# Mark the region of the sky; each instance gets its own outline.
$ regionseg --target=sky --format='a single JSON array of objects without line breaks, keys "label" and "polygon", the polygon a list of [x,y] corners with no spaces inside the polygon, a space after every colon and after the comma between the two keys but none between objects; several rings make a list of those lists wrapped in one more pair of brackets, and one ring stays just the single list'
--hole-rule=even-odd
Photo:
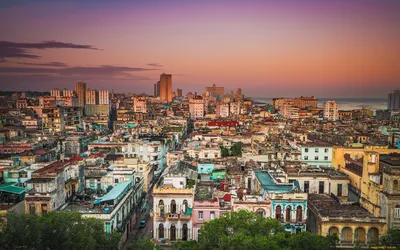
[{"label": "sky", "polygon": [[85,81],[91,89],[112,89],[116,92],[153,93],[153,85],[163,72],[172,74],[173,89],[180,88],[185,92],[203,92],[205,87],[214,83],[230,91],[241,87],[246,96],[266,97],[312,95],[319,97],[386,97],[388,93],[400,87],[400,0],[282,0],[242,1],[204,0],[200,1],[178,0],[111,1],[107,0],[64,1],[50,0],[12,0],[0,2],[0,90],[34,90],[45,91],[56,87],[72,89],[75,81]]}]

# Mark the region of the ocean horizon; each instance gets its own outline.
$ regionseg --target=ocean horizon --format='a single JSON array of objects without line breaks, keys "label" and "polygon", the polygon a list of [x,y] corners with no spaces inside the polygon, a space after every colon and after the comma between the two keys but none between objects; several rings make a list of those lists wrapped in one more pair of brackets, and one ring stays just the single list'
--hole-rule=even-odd
[{"label": "ocean horizon", "polygon": [[[365,108],[370,109],[374,111],[382,109],[387,109],[387,98],[317,98],[318,100],[318,107],[323,107],[324,102],[328,100],[334,100],[338,103],[339,110],[349,110]],[[267,97],[252,97],[252,101],[253,100],[260,103],[271,104],[273,103],[273,98]]]}]

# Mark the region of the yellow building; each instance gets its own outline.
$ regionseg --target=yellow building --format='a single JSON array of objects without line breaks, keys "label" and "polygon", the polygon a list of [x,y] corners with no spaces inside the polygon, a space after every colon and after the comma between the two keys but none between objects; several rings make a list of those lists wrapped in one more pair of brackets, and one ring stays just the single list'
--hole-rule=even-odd
[{"label": "yellow building", "polygon": [[399,153],[400,149],[388,149],[388,146],[365,146],[361,148],[354,148],[334,147],[333,149],[332,166],[348,175],[350,179],[349,194],[349,200],[359,200],[360,204],[375,216],[380,216],[385,213],[381,209],[381,194],[385,187],[381,181],[382,169],[380,169],[380,155],[387,154],[395,152]]},{"label": "yellow building", "polygon": [[337,200],[326,194],[309,194],[308,205],[308,213],[307,228],[312,232],[321,236],[336,235],[339,241],[337,245],[339,248],[352,247],[357,244],[364,247],[378,243],[380,237],[386,233],[386,221],[384,217],[378,217],[374,216],[365,209],[361,207],[356,203],[344,202]]}]

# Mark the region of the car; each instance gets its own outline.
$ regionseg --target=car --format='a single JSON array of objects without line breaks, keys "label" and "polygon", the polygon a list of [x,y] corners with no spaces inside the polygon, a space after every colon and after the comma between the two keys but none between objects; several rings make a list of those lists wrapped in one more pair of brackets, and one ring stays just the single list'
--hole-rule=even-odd
[{"label": "car", "polygon": [[146,221],[145,220],[141,220],[139,226],[139,228],[144,228],[146,225]]}]

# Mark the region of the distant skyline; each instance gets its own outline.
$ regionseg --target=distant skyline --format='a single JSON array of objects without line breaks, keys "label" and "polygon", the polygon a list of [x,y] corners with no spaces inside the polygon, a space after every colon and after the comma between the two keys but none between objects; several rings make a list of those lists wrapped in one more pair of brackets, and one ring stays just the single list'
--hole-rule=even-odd
[{"label": "distant skyline", "polygon": [[400,86],[400,1],[386,0],[353,0],[329,0],[235,1],[177,1],[148,0],[144,1],[97,1],[16,0],[0,2],[0,63],[0,90],[30,90],[47,91],[55,87],[72,89],[76,81],[86,82],[90,88],[114,90],[118,92],[153,93],[153,85],[163,72],[172,74],[173,90],[180,88],[187,92],[200,92],[215,83],[229,91],[241,87],[246,96],[268,97],[281,96],[352,97],[369,97],[386,98],[387,94]]}]

